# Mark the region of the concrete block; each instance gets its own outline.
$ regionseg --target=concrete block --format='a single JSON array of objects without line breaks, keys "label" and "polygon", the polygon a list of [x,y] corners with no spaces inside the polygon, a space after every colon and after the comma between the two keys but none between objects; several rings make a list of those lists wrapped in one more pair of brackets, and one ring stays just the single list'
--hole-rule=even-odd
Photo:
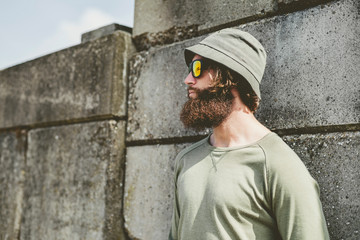
[{"label": "concrete block", "polygon": [[23,218],[21,228],[21,239],[124,239],[122,212],[122,203],[123,191],[122,184],[124,176],[125,148],[124,142],[125,130],[125,122],[106,121],[31,130],[29,134],[26,168],[26,180],[25,184]]},{"label": "concrete block", "polygon": [[116,115],[115,116],[124,117],[126,113],[127,64],[127,60],[133,49],[130,34],[119,31],[97,40],[75,46],[13,67],[0,71],[0,124],[0,128],[13,127],[13,126],[39,124],[49,122],[69,121],[75,119],[83,119]]},{"label": "concrete block", "polygon": [[173,185],[174,161],[176,156],[179,151],[185,148],[186,144],[178,145],[160,145],[128,147],[126,159],[126,175],[125,192],[124,207],[125,227],[130,237],[134,239],[167,239],[170,230],[173,202]]},{"label": "concrete block", "polygon": [[0,186],[0,239],[17,239],[20,233],[21,217],[22,210],[23,188],[25,174],[24,170],[25,162],[26,134],[19,132],[16,133],[12,132],[0,133]]},{"label": "concrete block", "polygon": [[[267,50],[268,56],[268,64],[261,86],[263,100],[257,115],[260,121],[270,128],[277,129],[349,124],[358,123],[360,119],[360,100],[359,96],[360,82],[358,78],[360,71],[360,26],[358,9],[360,3],[355,0],[350,1],[338,1],[331,4],[268,19],[241,26],[239,28],[249,31],[261,41]],[[130,67],[129,118],[127,141],[169,138],[180,136],[189,136],[197,133],[184,129],[178,117],[182,106],[186,99],[186,87],[183,81],[187,74],[183,53],[184,48],[202,40],[204,36],[159,48],[153,48],[134,57]]]},{"label": "concrete block", "polygon": [[142,37],[148,37],[151,42],[151,34],[155,34],[161,35],[152,39],[159,41],[159,38],[175,38],[179,37],[173,34],[178,32],[170,30],[175,28],[179,29],[184,28],[191,27],[195,30],[201,30],[210,28],[247,18],[262,15],[276,10],[276,1],[268,0],[263,0],[257,1],[253,0],[237,1],[226,0],[220,1],[208,1],[204,2],[198,1],[173,0],[165,1],[161,0],[143,1],[136,0],[135,7],[133,35],[135,38]]},{"label": "concrete block", "polygon": [[81,42],[84,43],[90,41],[95,40],[104,36],[106,36],[112,34],[116,31],[122,31],[127,32],[131,34],[132,32],[132,28],[114,23],[109,25],[108,25],[85,33],[81,35]]},{"label": "concrete block", "polygon": [[257,24],[247,24],[244,29],[251,32],[263,42],[268,52],[268,64],[261,89],[264,97],[258,113],[260,120],[272,128],[295,128],[313,126],[322,126],[358,123],[360,119],[360,83],[357,79],[360,72],[360,49],[356,46],[360,45],[360,22],[358,22],[360,2],[353,0],[351,1],[336,1],[331,4],[267,20],[261,21]]},{"label": "concrete block", "polygon": [[331,239],[360,239],[359,229],[360,217],[359,213],[360,209],[360,167],[359,163],[360,159],[360,132],[344,132],[342,133],[286,136],[284,139],[298,154],[304,162],[312,175],[319,183],[324,213],[326,218]]}]

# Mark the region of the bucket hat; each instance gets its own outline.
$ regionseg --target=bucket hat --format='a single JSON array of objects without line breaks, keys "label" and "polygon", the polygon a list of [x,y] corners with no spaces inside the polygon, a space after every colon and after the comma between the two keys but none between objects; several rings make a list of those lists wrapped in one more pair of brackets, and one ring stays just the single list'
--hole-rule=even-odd
[{"label": "bucket hat", "polygon": [[205,58],[210,59],[231,69],[245,78],[259,98],[261,98],[260,93],[260,83],[264,73],[266,62],[266,51],[259,41],[249,33],[233,28],[227,28],[214,33],[204,39],[199,43],[185,49],[185,60],[187,65],[189,65],[194,55],[197,54]]}]

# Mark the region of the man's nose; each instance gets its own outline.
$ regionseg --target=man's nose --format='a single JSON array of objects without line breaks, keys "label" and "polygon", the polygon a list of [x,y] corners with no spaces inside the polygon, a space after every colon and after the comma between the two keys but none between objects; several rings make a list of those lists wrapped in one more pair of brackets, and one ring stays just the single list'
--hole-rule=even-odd
[{"label": "man's nose", "polygon": [[192,76],[191,71],[187,76],[184,81],[185,83],[186,84],[190,86],[190,85],[194,85],[196,83],[196,79]]}]

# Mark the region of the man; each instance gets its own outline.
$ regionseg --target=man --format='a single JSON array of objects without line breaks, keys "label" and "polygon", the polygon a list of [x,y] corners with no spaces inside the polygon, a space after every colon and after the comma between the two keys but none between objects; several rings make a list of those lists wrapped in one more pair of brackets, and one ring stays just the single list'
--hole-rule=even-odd
[{"label": "man", "polygon": [[188,88],[189,101],[185,103],[181,113],[181,119],[186,127],[201,130],[212,127],[212,133],[206,138],[187,148],[178,154],[175,165],[175,195],[172,225],[169,239],[190,240],[240,239],[244,240],[257,239],[263,240],[278,239],[312,239],[316,240],[329,239],[328,233],[319,197],[319,187],[296,154],[283,142],[281,138],[261,124],[254,116],[260,100],[260,82],[264,72],[266,61],[266,53],[262,45],[251,35],[237,29],[224,29],[209,36],[199,43],[185,50],[185,59],[189,67],[189,73],[185,80]]}]

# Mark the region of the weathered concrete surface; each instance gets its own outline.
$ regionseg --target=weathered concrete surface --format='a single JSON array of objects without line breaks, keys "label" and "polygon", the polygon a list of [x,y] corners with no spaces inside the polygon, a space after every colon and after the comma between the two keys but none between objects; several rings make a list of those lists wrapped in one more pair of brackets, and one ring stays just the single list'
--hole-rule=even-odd
[{"label": "weathered concrete surface", "polygon": [[103,37],[97,40],[75,46],[13,67],[0,71],[0,117],[0,128],[22,125],[28,125],[56,121],[67,121],[71,119],[86,118],[97,116],[108,116],[115,115],[121,117],[126,115],[127,60],[133,50],[130,33],[119,31],[111,35]]},{"label": "weathered concrete surface", "polygon": [[305,7],[314,6],[318,4],[322,4],[333,1],[335,0],[277,0],[281,8],[282,4],[287,5],[291,5],[291,7],[297,7],[299,6],[304,8]]},{"label": "weathered concrete surface", "polygon": [[112,34],[116,31],[120,30],[121,31],[127,32],[131,34],[132,32],[132,28],[114,23],[94,30],[82,34],[81,37],[81,41],[82,43],[90,41],[95,40],[104,36],[106,36]]},{"label": "weathered concrete surface", "polygon": [[125,227],[132,238],[137,239],[167,239],[170,227],[170,220],[172,213],[174,159],[177,153],[187,145],[182,144],[180,145],[168,145],[129,147],[127,148],[126,167],[126,173],[125,194],[124,207]]},{"label": "weathered concrete surface", "polygon": [[125,148],[124,142],[125,130],[125,122],[106,121],[33,130],[29,132],[26,171],[26,179],[24,194],[23,218],[21,228],[21,239],[124,239],[122,212],[122,184],[124,176]]},{"label": "weathered concrete surface", "polygon": [[[357,78],[360,74],[360,42],[359,1],[340,1],[324,6],[318,7],[241,26],[241,28],[253,34],[263,43],[268,53],[268,64],[261,89],[263,99],[257,116],[264,124],[273,129],[294,128],[313,126],[336,125],[358,123],[360,119],[360,82]],[[130,77],[128,141],[168,138],[191,135],[196,133],[184,129],[178,117],[181,107],[186,100],[186,87],[183,81],[186,76],[187,68],[184,63],[183,49],[202,40],[205,36],[159,48],[155,48],[137,55],[131,63]]]},{"label": "weathered concrete surface", "polygon": [[[346,132],[342,133],[321,134],[294,136],[284,136],[286,141],[299,155],[313,176],[319,183],[324,211],[327,221],[331,239],[359,239],[360,205],[360,179],[359,175],[360,167],[359,163],[360,157],[360,132]],[[175,154],[185,147],[185,143],[181,145],[143,146],[127,148],[127,158],[125,196],[125,214],[126,228],[135,239],[167,239],[169,231],[172,212],[173,186],[173,171]]]},{"label": "weathered concrete surface", "polygon": [[[331,4],[276,18],[271,21],[262,21],[258,24],[248,24],[244,29],[250,31],[265,44],[268,51],[268,65],[261,90],[264,97],[258,115],[262,121],[272,128],[289,128],[357,123],[360,121],[360,83],[359,79],[360,69],[360,27],[359,14],[360,2],[355,0],[349,1],[339,1]],[[261,25],[266,26],[265,30]]]},{"label": "weathered concrete surface", "polygon": [[26,135],[24,133],[16,132],[18,133],[11,132],[7,133],[0,133],[0,200],[0,240],[17,239],[20,233],[20,228],[22,208],[23,187],[25,174],[24,170],[25,164]]},{"label": "weathered concrete surface", "polygon": [[180,41],[198,36],[204,32],[211,31],[215,29],[251,21],[258,18],[262,18],[270,14],[278,14],[292,12],[312,7],[330,2],[335,0],[266,0],[256,1],[252,0],[238,1],[228,1],[230,0],[201,2],[195,1],[177,1],[173,0],[169,1],[155,0],[157,1],[135,1],[135,20],[133,33],[135,45],[139,51],[148,49],[152,46],[167,44]]},{"label": "weathered concrete surface", "polygon": [[319,183],[324,212],[326,218],[331,239],[347,239],[355,240],[360,238],[359,227],[360,229],[360,174],[360,132],[343,132],[345,133],[322,134],[295,136],[288,136],[284,138],[288,143],[298,154],[304,162],[313,176]]},{"label": "weathered concrete surface", "polygon": [[137,0],[135,3],[135,10],[133,34],[134,37],[138,36],[142,34],[164,32],[174,27],[186,27],[195,25],[197,29],[201,30],[212,27],[257,15],[263,15],[268,12],[273,12],[276,8],[276,1],[270,0],[263,0],[257,1],[253,0],[237,1],[226,0],[222,1],[209,1],[203,2],[199,1],[171,0],[166,1],[160,0],[155,0],[147,1]]}]

